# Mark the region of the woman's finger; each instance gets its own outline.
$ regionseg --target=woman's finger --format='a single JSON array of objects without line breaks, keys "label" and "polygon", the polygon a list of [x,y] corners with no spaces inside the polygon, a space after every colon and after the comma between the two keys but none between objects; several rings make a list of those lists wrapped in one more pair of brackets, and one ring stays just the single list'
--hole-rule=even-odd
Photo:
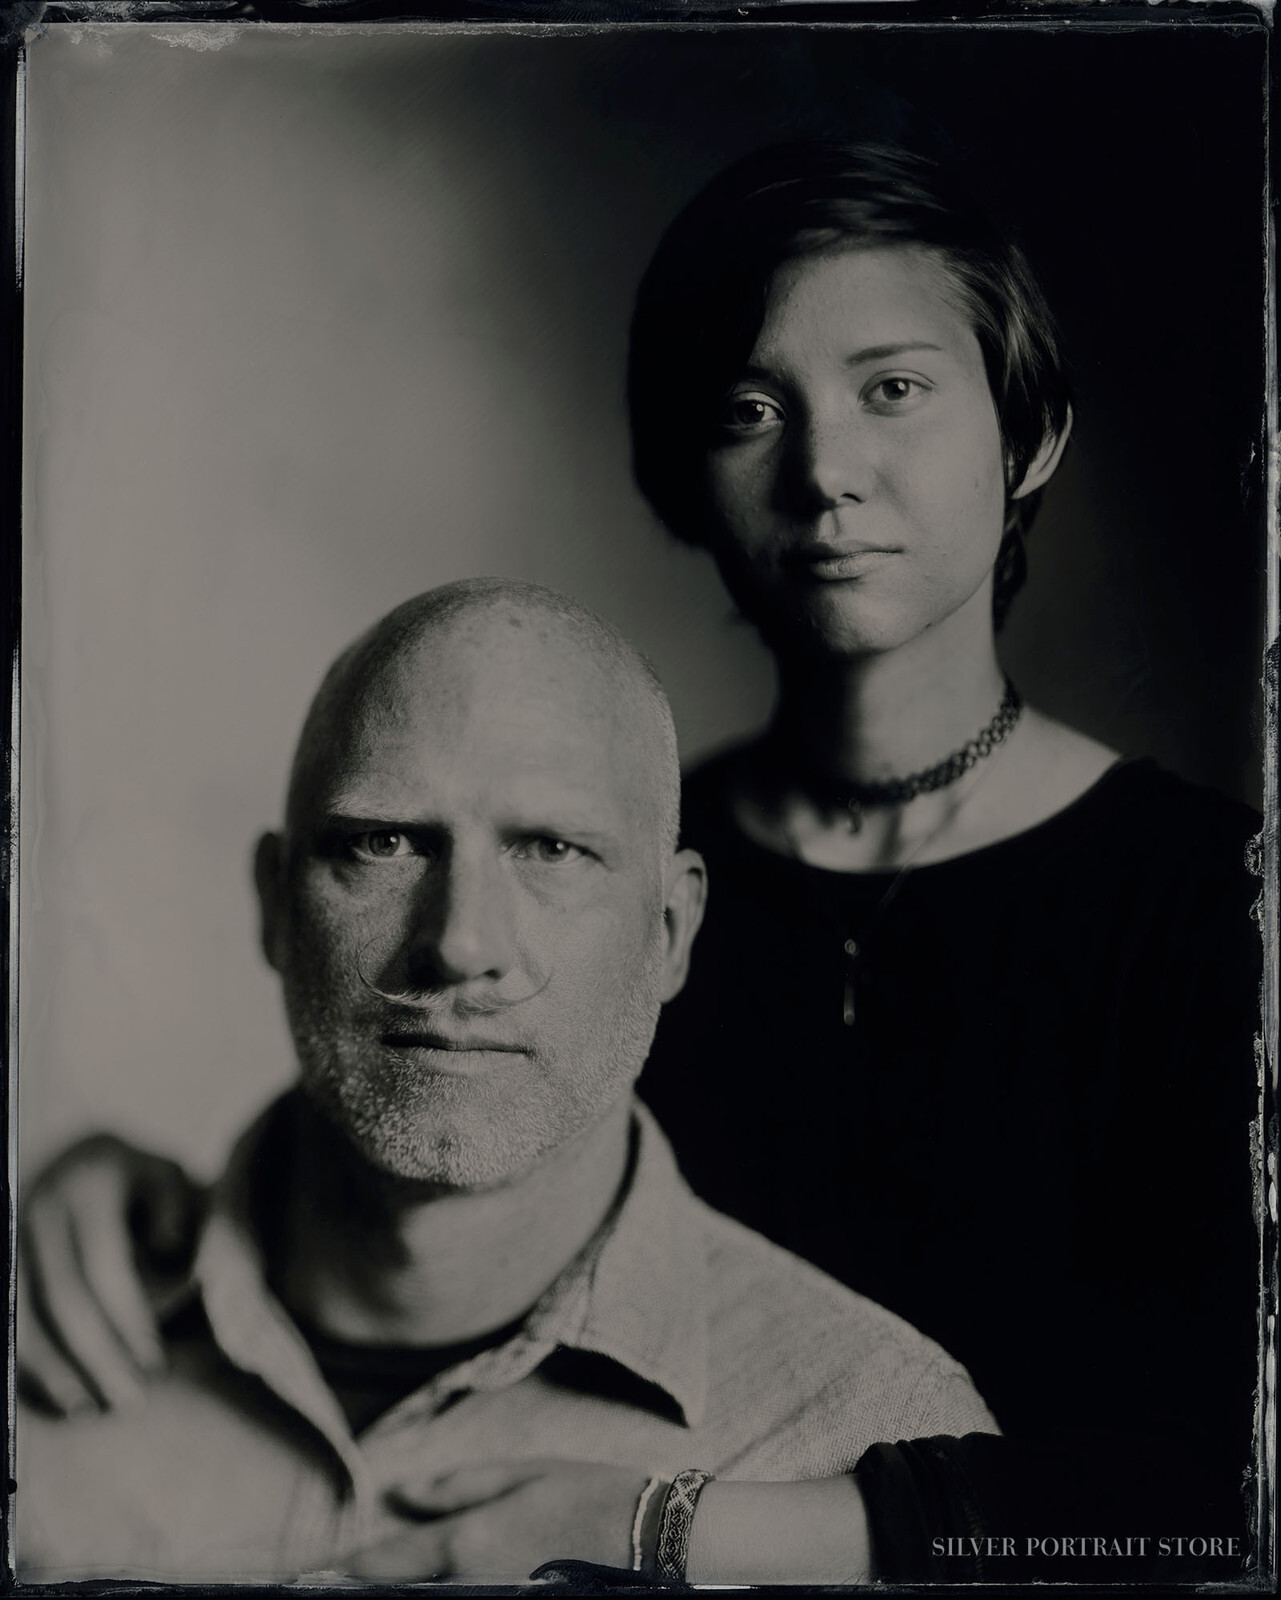
[{"label": "woman's finger", "polygon": [[75,1366],[100,1405],[107,1409],[136,1403],[142,1392],[138,1373],[85,1279],[83,1265],[74,1246],[67,1214],[50,1206],[34,1206],[24,1231],[24,1250],[28,1259],[32,1305],[44,1329]]},{"label": "woman's finger", "polygon": [[80,1266],[88,1293],[101,1309],[110,1330],[139,1369],[145,1372],[163,1369],[165,1361],[155,1317],[135,1261],[133,1241],[128,1230],[125,1197],[125,1181],[121,1175],[106,1171],[86,1173],[75,1205],[69,1209],[68,1223],[74,1255]]},{"label": "woman's finger", "polygon": [[96,1397],[73,1366],[45,1332],[33,1307],[21,1265],[18,1278],[15,1326],[16,1340],[17,1379],[19,1392],[42,1409],[61,1415],[67,1415],[96,1404]]},{"label": "woman's finger", "polygon": [[480,1504],[510,1491],[538,1473],[542,1464],[536,1461],[474,1463],[442,1474],[395,1486],[387,1496],[397,1511],[410,1516],[438,1516]]}]

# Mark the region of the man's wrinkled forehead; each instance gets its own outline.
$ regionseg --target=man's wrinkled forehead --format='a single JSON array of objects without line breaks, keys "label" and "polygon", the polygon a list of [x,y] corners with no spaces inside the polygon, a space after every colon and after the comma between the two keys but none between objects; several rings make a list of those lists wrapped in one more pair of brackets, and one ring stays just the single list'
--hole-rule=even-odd
[{"label": "man's wrinkled forehead", "polygon": [[429,794],[444,802],[464,790],[481,790],[496,806],[517,800],[536,809],[648,834],[662,805],[657,790],[664,754],[654,698],[561,620],[507,605],[442,621],[339,667],[338,681],[328,684],[321,739],[312,738],[305,808],[364,800],[369,813],[413,815],[412,806]]}]

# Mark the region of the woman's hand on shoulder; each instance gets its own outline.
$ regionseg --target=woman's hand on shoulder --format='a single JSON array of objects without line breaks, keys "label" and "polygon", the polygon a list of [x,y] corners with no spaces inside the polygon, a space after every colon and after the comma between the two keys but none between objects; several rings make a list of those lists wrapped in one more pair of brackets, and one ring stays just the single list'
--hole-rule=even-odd
[{"label": "woman's hand on shoulder", "polygon": [[37,1405],[62,1415],[94,1404],[103,1410],[129,1404],[139,1397],[145,1376],[165,1367],[158,1321],[185,1289],[195,1239],[204,1208],[203,1193],[174,1161],[136,1148],[111,1135],[97,1134],[70,1146],[34,1179],[22,1203],[18,1255],[17,1353],[20,1388]]}]

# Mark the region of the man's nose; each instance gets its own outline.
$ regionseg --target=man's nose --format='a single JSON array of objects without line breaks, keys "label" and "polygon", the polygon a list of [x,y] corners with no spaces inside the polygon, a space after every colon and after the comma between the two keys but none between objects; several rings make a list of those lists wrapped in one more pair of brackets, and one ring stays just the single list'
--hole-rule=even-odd
[{"label": "man's nose", "polygon": [[812,408],[795,435],[793,474],[801,494],[808,502],[830,509],[845,501],[863,502],[870,496],[874,480],[874,468],[867,440],[856,416],[850,415],[848,405],[828,404]]},{"label": "man's nose", "polygon": [[409,937],[408,960],[411,983],[424,986],[461,983],[478,978],[501,979],[511,968],[515,959],[512,897],[499,859],[467,858],[456,853],[423,887],[415,921]]}]

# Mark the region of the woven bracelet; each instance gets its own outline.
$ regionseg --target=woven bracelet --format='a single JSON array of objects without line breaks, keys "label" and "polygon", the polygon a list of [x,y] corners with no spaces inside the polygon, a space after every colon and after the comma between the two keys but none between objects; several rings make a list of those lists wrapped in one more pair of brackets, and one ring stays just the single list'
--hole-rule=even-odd
[{"label": "woven bracelet", "polygon": [[655,1564],[658,1578],[665,1582],[684,1583],[691,1531],[698,1499],[704,1487],[714,1477],[711,1473],[697,1469],[684,1469],[674,1478],[663,1501],[658,1524],[658,1534]]}]

